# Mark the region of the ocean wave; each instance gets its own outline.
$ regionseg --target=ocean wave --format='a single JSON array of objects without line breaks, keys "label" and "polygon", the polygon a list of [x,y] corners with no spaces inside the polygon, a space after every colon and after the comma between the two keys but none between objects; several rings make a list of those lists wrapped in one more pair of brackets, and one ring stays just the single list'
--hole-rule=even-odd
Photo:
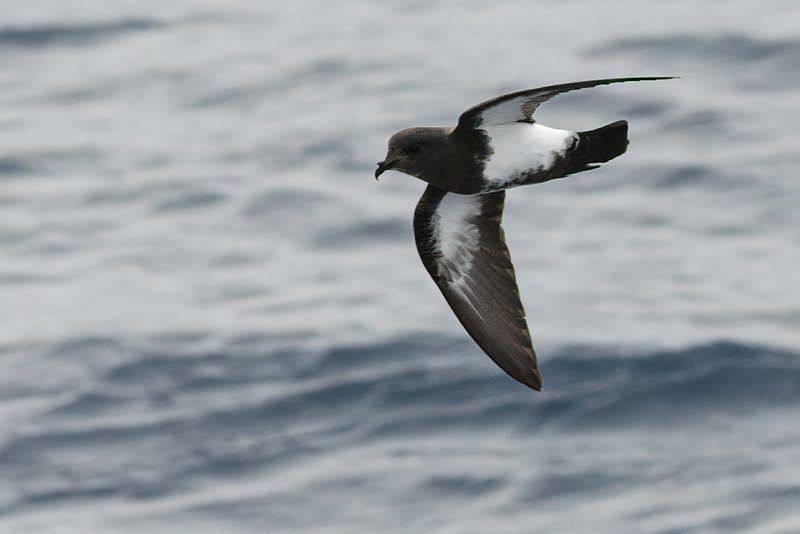
[{"label": "ocean wave", "polygon": [[[36,414],[0,441],[0,472],[7,483],[0,509],[73,498],[94,498],[107,494],[144,497],[179,491],[199,477],[233,476],[351,445],[448,431],[469,432],[505,428],[517,433],[570,432],[597,428],[643,428],[699,423],[720,414],[747,417],[768,409],[797,405],[800,400],[800,355],[763,346],[719,342],[673,351],[639,352],[575,346],[541,358],[545,390],[536,394],[505,375],[466,340],[422,334],[413,339],[316,350],[270,348],[269,338],[208,350],[203,336],[183,347],[153,339],[144,344],[96,339],[63,343],[44,351],[53,372],[70,365],[74,376],[70,380],[19,388],[2,399],[3,404],[36,404]],[[432,492],[455,484],[466,491],[482,492],[490,482],[470,484],[442,479],[432,481]]]},{"label": "ocean wave", "polygon": [[[324,373],[336,360],[340,369],[335,376],[363,373],[362,368],[384,367],[385,371],[361,386],[376,391],[374,413],[393,413],[385,428],[419,427],[427,417],[431,426],[472,420],[481,424],[499,424],[506,421],[532,431],[543,424],[554,423],[572,428],[598,424],[617,425],[681,424],[719,413],[746,414],[763,408],[796,404],[800,399],[800,358],[798,354],[764,347],[722,341],[680,350],[634,353],[594,347],[565,348],[553,356],[541,358],[545,387],[541,394],[536,394],[515,383],[487,360],[480,372],[473,366],[463,370],[463,360],[478,351],[464,343],[439,339],[430,344],[413,342],[330,351],[313,373]],[[404,355],[407,365],[392,367],[391,359]]]},{"label": "ocean wave", "polygon": [[100,23],[39,25],[25,28],[14,28],[8,27],[0,29],[0,47],[7,46],[34,49],[50,47],[90,45],[126,34],[148,30],[163,28],[163,23],[148,19],[135,18],[126,20],[104,22]]},{"label": "ocean wave", "polygon": [[661,68],[678,69],[675,74],[689,77],[691,71],[699,69],[705,72],[710,68],[720,68],[731,71],[731,82],[747,90],[766,90],[789,87],[797,81],[800,64],[800,39],[765,39],[737,34],[728,34],[704,36],[687,34],[672,34],[661,36],[619,39],[584,52],[589,57],[616,57],[622,55],[638,56],[646,60],[647,65],[660,64]]},{"label": "ocean wave", "polygon": [[[643,424],[679,424],[721,413],[744,416],[769,407],[795,405],[800,399],[800,354],[759,346],[720,341],[676,351],[663,351],[623,357],[607,351],[595,352],[575,351],[553,361],[550,370],[552,387],[559,390],[557,396],[572,398],[565,415],[570,424],[634,425]],[[566,393],[573,378],[575,394]]]},{"label": "ocean wave", "polygon": [[274,348],[267,337],[242,345],[235,341],[229,349],[206,350],[201,341],[184,348],[152,340],[140,348],[111,340],[76,340],[47,349],[48,357],[64,366],[83,358],[81,369],[72,368],[73,381],[52,386],[59,399],[47,415],[85,420],[72,428],[95,427],[87,422],[97,414],[112,418],[115,410],[136,410],[140,417],[164,415],[212,420],[244,421],[250,424],[275,424],[284,429],[296,423],[317,421],[362,423],[367,427],[383,420],[415,426],[434,416],[457,422],[468,419],[490,422],[521,417],[532,424],[562,420],[572,426],[600,420],[621,425],[673,422],[723,411],[743,413],[774,406],[792,405],[800,400],[800,354],[770,347],[722,341],[670,351],[636,351],[586,346],[568,347],[540,358],[545,390],[536,394],[508,377],[467,340],[422,333],[411,338],[367,345],[331,347],[325,350]]},{"label": "ocean wave", "polygon": [[667,35],[663,36],[619,39],[593,49],[588,55],[603,55],[623,52],[673,55],[677,54],[698,59],[705,58],[743,62],[757,62],[770,59],[781,58],[797,62],[800,49],[800,41],[793,39],[762,39],[736,34],[726,34],[713,36],[687,35]]}]

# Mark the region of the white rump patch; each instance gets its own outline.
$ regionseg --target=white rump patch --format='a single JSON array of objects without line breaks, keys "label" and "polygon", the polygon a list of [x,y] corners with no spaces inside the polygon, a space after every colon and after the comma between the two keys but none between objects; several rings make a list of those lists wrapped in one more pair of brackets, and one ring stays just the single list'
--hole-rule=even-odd
[{"label": "white rump patch", "polygon": [[543,171],[553,166],[557,157],[564,155],[578,137],[575,132],[551,128],[535,123],[514,122],[514,123],[485,127],[493,152],[486,164],[484,175],[490,181],[496,183],[498,189],[502,189],[522,173]]}]

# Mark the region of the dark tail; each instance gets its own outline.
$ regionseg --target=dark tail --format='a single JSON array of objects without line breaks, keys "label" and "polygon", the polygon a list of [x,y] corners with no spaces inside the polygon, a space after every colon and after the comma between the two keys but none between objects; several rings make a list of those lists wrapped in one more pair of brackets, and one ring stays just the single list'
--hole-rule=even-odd
[{"label": "dark tail", "polygon": [[628,141],[627,137],[628,127],[627,121],[621,120],[593,130],[579,133],[580,139],[574,154],[570,159],[574,166],[569,173],[596,168],[592,163],[604,163],[626,152]]},{"label": "dark tail", "polygon": [[579,133],[580,137],[579,146],[585,143],[586,147],[585,158],[587,163],[601,163],[606,162],[622,154],[626,151],[628,144],[627,134],[628,132],[628,123],[623,120],[615,122],[594,130]]}]

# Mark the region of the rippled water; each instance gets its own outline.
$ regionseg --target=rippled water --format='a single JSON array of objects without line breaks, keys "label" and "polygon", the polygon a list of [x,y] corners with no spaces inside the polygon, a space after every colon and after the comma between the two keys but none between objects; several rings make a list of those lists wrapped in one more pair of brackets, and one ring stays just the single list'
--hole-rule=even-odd
[{"label": "rippled water", "polygon": [[[179,2],[147,3],[57,2],[11,3],[0,8],[0,528],[10,532],[188,532],[201,528],[229,532],[794,532],[800,519],[800,433],[796,424],[800,397],[800,183],[797,179],[800,63],[796,2],[560,2],[545,6],[521,2]],[[505,228],[544,377],[545,390],[536,395],[503,374],[467,337],[421,266],[413,242],[410,217],[424,184],[395,172],[371,179],[391,133],[406,126],[453,124],[464,108],[506,91],[582,79],[640,75],[677,75],[680,80],[599,88],[561,96],[536,111],[541,123],[583,131],[624,117],[632,126],[627,154],[593,172],[508,193]]]}]

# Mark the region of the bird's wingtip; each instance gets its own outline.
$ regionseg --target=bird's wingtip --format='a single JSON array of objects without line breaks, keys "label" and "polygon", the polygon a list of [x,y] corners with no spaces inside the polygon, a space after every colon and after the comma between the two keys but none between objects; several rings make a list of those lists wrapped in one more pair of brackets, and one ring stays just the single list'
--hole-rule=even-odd
[{"label": "bird's wingtip", "polygon": [[536,391],[540,392],[542,388],[542,378],[538,368],[532,371],[532,376],[527,377],[523,383],[527,386]]}]

